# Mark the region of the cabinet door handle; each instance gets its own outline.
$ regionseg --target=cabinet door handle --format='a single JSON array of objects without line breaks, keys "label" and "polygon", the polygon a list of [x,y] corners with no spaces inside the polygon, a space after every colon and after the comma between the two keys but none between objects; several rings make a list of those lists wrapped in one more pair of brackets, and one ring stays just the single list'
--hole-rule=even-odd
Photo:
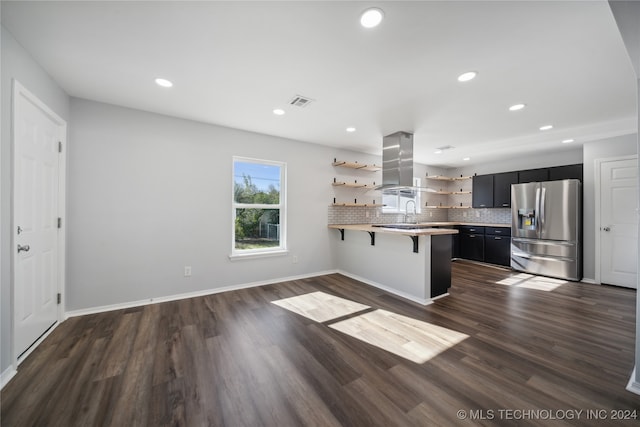
[{"label": "cabinet door handle", "polygon": [[502,206],[504,207],[508,207],[509,205],[509,203],[503,203]]},{"label": "cabinet door handle", "polygon": [[502,238],[500,237],[495,237],[494,240],[502,240]]}]

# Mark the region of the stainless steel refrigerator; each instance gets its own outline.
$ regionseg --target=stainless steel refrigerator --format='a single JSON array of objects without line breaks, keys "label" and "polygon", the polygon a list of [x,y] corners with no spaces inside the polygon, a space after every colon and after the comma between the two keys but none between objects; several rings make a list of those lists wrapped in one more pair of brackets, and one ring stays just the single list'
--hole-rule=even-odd
[{"label": "stainless steel refrigerator", "polygon": [[582,280],[581,220],[582,216],[581,184],[579,180],[568,180],[513,184],[511,190],[512,227],[511,248],[511,267],[517,270],[542,275],[571,280]]}]

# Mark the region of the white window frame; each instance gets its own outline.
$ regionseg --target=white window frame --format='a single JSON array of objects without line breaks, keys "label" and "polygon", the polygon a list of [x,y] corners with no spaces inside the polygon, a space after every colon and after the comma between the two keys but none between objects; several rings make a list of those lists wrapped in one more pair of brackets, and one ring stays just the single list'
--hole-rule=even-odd
[{"label": "white window frame", "polygon": [[[390,214],[406,214],[406,201],[404,206],[400,202],[403,198],[400,192],[398,194],[390,195],[383,195],[383,204],[385,204],[385,197],[395,197],[397,201],[396,200],[395,206],[386,205],[382,207],[382,212]],[[421,213],[421,199],[422,201],[421,193],[418,189],[421,184],[421,179],[414,176],[413,180],[413,184],[415,188],[415,196],[414,198],[416,210],[415,209],[416,215]]]},{"label": "white window frame", "polygon": [[[251,158],[236,156],[232,156],[232,163],[231,190],[231,208],[232,212],[231,231],[231,255],[228,257],[232,260],[284,255],[288,254],[287,245],[287,190],[287,166],[286,162]],[[235,198],[235,168],[236,162],[250,163],[280,167],[280,187],[279,204],[256,204],[236,203]],[[236,249],[235,240],[236,209],[280,209],[279,246],[270,248],[254,249]]]}]

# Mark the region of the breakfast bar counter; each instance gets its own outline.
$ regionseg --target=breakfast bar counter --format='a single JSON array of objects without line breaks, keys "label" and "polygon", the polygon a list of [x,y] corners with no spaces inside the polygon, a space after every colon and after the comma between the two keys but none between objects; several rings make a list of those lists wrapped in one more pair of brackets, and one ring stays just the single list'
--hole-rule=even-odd
[{"label": "breakfast bar counter", "polygon": [[331,249],[340,273],[384,290],[425,305],[430,303],[434,298],[446,295],[451,283],[452,234],[459,233],[454,229],[443,229],[421,224],[389,224],[383,225],[361,224],[332,224],[327,227],[340,231],[331,233]]}]

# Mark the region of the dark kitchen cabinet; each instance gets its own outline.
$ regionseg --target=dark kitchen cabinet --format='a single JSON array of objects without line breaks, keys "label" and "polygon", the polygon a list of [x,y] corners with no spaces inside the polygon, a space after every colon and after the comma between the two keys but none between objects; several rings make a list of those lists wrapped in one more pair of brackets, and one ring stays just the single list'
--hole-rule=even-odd
[{"label": "dark kitchen cabinet", "polygon": [[583,177],[583,164],[575,164],[573,165],[567,165],[549,168],[549,180],[554,181],[554,180],[575,179],[582,181]]},{"label": "dark kitchen cabinet", "polygon": [[449,235],[432,235],[431,238],[431,298],[437,297],[446,293],[451,284],[451,269],[452,247],[452,241]]},{"label": "dark kitchen cabinet", "polygon": [[507,227],[487,227],[485,233],[485,255],[484,262],[505,266],[510,266],[510,229]]},{"label": "dark kitchen cabinet", "polygon": [[[460,256],[460,233],[451,235],[452,245],[452,258],[459,258]],[[459,227],[455,227],[453,228],[457,228]]]},{"label": "dark kitchen cabinet", "polygon": [[485,232],[484,227],[468,226],[460,226],[460,257],[466,259],[484,262],[485,246],[484,248]]},{"label": "dark kitchen cabinet", "polygon": [[518,184],[518,172],[507,172],[503,173],[495,174],[493,180],[493,207],[500,208],[511,207],[511,184]]},{"label": "dark kitchen cabinet", "polygon": [[472,208],[482,208],[493,207],[493,191],[494,175],[477,175],[473,176],[472,199]]},{"label": "dark kitchen cabinet", "polygon": [[549,181],[549,168],[542,168],[540,169],[535,169],[520,171],[518,173],[518,182],[521,183],[536,182]]}]

